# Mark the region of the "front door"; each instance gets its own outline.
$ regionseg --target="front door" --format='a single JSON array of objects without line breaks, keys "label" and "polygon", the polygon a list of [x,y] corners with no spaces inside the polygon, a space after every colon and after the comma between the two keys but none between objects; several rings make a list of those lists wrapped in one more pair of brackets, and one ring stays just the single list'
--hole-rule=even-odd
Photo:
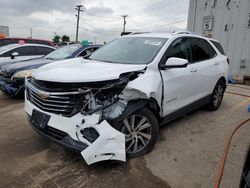
[{"label": "front door", "polygon": [[[195,84],[195,80],[193,76],[193,65],[189,64],[186,68],[174,68],[163,70],[161,72],[164,84],[164,92],[163,115],[165,116],[182,108],[192,103],[197,99],[195,94],[197,89]],[[178,38],[170,45],[165,54],[161,62],[165,63],[167,59],[171,57],[176,57],[185,59],[190,60],[191,58],[191,54],[189,42],[188,38]]]}]

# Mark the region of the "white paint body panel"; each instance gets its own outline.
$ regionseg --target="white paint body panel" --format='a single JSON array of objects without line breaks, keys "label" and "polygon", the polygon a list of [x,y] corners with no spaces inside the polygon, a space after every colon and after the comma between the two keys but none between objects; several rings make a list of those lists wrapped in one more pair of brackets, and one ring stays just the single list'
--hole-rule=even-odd
[{"label": "white paint body panel", "polygon": [[78,58],[70,59],[56,62],[48,64],[43,66],[33,73],[33,77],[39,80],[49,80],[55,82],[65,82],[63,83],[72,82],[90,82],[110,80],[119,78],[120,74],[133,71],[145,69],[146,65],[131,65],[117,64],[109,63],[94,61],[87,60],[80,57]]},{"label": "white paint body panel", "polygon": [[[87,164],[91,164],[99,161],[108,160],[115,160],[126,161],[125,144],[125,135],[120,132],[116,130],[107,123],[107,121],[103,121],[99,124],[97,124],[99,119],[99,115],[95,114],[89,116],[85,116],[79,113],[70,118],[43,111],[28,101],[25,96],[25,111],[31,116],[34,109],[35,109],[51,116],[47,126],[49,126],[67,133],[73,140],[83,142],[89,146],[84,150],[81,153]],[[82,137],[77,137],[76,132],[81,129],[87,128],[88,127],[92,127],[96,129],[100,136],[92,144]],[[82,125],[82,119],[85,119],[85,123]],[[108,153],[112,155],[104,155]]]}]

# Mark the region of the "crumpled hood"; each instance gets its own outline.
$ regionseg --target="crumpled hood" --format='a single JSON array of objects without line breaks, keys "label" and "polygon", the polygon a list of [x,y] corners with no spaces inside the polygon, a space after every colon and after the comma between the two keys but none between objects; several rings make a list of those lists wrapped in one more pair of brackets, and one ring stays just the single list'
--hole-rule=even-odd
[{"label": "crumpled hood", "polygon": [[143,70],[147,65],[137,65],[119,64],[102,62],[89,60],[84,59],[80,57],[80,58],[69,59],[51,63],[41,67],[32,74],[32,78],[33,77],[38,80],[69,83],[74,82],[91,82],[111,80],[119,78],[120,74],[128,72]]}]

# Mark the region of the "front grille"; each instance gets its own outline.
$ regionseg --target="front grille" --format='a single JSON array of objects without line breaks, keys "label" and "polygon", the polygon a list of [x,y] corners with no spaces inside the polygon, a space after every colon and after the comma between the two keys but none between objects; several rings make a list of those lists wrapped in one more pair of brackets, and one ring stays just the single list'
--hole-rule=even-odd
[{"label": "front grille", "polygon": [[79,104],[77,101],[78,98],[77,95],[52,95],[48,96],[45,98],[41,96],[39,96],[39,94],[32,90],[28,88],[27,89],[27,99],[39,108],[44,111],[50,112],[52,113],[59,114],[65,116],[71,116],[75,114],[79,111]]}]

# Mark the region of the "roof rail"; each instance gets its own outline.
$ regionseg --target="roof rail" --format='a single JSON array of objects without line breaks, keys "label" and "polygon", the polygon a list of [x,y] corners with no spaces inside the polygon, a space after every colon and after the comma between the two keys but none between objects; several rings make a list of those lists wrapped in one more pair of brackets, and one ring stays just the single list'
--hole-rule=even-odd
[{"label": "roof rail", "polygon": [[176,31],[172,33],[176,34],[195,34],[193,32],[187,31]]}]

